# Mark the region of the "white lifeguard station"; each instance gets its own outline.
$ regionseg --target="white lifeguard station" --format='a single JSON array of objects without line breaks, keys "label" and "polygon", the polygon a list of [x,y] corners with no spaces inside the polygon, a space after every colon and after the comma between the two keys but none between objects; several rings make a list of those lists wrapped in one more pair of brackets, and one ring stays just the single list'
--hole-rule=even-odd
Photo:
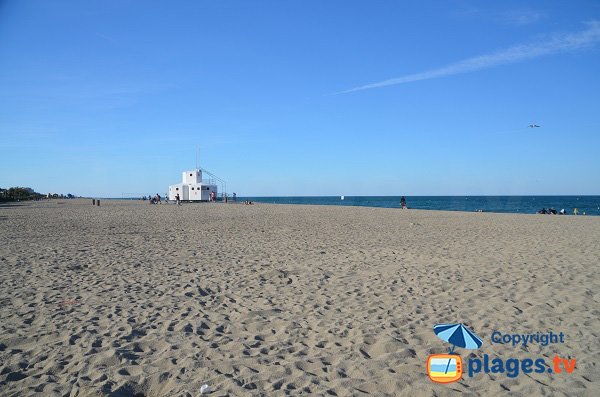
[{"label": "white lifeguard station", "polygon": [[207,180],[203,180],[202,175],[203,169],[195,169],[190,171],[184,171],[182,174],[182,181],[181,183],[169,186],[168,197],[170,201],[176,200],[176,195],[179,194],[181,201],[210,201],[211,193],[215,192],[215,198],[217,195],[217,184],[212,181],[212,179]]}]

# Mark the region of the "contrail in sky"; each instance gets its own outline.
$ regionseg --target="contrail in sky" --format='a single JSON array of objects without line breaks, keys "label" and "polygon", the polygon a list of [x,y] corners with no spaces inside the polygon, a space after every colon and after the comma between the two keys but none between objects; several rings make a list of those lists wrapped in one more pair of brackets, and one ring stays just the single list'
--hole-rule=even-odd
[{"label": "contrail in sky", "polygon": [[489,68],[501,65],[514,63],[547,55],[590,47],[600,42],[600,21],[592,21],[587,23],[587,29],[578,32],[551,36],[546,41],[517,45],[494,53],[477,56],[444,66],[440,68],[403,76],[360,86],[334,93],[334,95],[406,83],[437,78]]}]

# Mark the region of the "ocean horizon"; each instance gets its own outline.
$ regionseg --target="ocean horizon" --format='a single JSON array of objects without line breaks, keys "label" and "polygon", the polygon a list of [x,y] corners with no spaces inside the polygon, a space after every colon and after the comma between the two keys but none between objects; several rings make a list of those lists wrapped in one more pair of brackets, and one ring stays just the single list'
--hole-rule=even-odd
[{"label": "ocean horizon", "polygon": [[[562,196],[556,195],[550,196],[536,195],[534,196],[405,196],[408,208],[413,209],[459,211],[472,212],[480,210],[484,212],[503,213],[514,213],[533,214],[542,209],[554,209],[558,211],[565,209],[567,215],[573,215],[576,207],[580,215],[600,215],[600,195],[568,195]],[[327,205],[372,207],[383,208],[400,208],[400,200],[402,196],[344,196],[343,201],[341,196],[273,196],[267,197],[253,196],[251,197],[237,197],[238,202],[248,200],[261,203],[280,204]]]},{"label": "ocean horizon", "polygon": [[[566,215],[574,215],[574,208],[578,209],[578,215],[587,215],[600,216],[600,195],[534,195],[528,196],[507,195],[503,196],[405,196],[409,209],[453,211],[472,212],[478,211],[496,213],[534,214],[543,209],[554,209],[558,212],[565,208]],[[344,196],[344,200],[339,196],[237,196],[237,201],[242,202],[247,200],[259,203],[277,204],[312,205],[356,206],[382,208],[400,208],[400,200],[402,196]],[[116,197],[103,199],[116,200],[136,200],[140,197]],[[228,200],[233,200],[230,192]]]}]

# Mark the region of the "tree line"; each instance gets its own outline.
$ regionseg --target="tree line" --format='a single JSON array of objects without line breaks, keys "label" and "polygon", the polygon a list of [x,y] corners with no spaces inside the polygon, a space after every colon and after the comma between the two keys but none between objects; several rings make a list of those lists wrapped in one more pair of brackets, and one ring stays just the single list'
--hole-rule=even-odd
[{"label": "tree line", "polygon": [[44,198],[75,198],[75,196],[71,194],[64,195],[62,194],[51,194],[45,195],[34,191],[34,189],[27,187],[11,187],[7,189],[0,188],[0,201],[17,201],[34,200],[38,200]]}]

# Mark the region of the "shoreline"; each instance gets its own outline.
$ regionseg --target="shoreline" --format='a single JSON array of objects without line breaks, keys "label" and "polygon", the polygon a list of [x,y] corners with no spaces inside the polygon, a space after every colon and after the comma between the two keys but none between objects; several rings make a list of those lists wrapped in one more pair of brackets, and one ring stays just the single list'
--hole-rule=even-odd
[{"label": "shoreline", "polygon": [[[375,209],[396,210],[408,212],[445,213],[477,214],[520,215],[529,215],[538,217],[542,215],[547,215],[551,217],[568,217],[575,218],[579,217],[588,218],[598,218],[600,214],[581,214],[575,215],[571,213],[562,214],[542,214],[523,212],[474,211],[470,211],[454,209],[437,209],[415,208],[410,207],[404,210],[399,207],[389,207],[362,205],[329,204],[291,203],[273,203],[258,201],[253,201],[252,205],[283,206],[301,207],[338,208],[360,208]],[[16,202],[4,202],[0,204],[9,204],[44,203],[61,202],[58,204],[65,204],[71,202],[75,204],[93,206],[89,201],[95,198],[75,198],[73,199],[44,199],[37,201],[33,200]],[[181,205],[244,205],[243,198],[225,203],[221,201],[215,202],[204,202],[182,201]],[[147,200],[137,199],[109,198],[94,199],[97,200],[104,200],[107,202],[137,203],[146,205],[150,205]],[[175,205],[174,201],[165,200],[160,204],[155,205]],[[375,197],[385,197],[383,196],[372,196]],[[501,196],[505,198],[510,196]]]},{"label": "shoreline", "polygon": [[[592,213],[586,214],[580,213],[576,215],[571,212],[564,214],[538,214],[534,212],[487,210],[480,211],[476,210],[448,209],[413,208],[409,207],[408,210],[417,211],[440,211],[470,213],[484,213],[507,214],[530,215],[549,215],[572,216],[589,216],[593,217],[600,216],[600,210],[596,213]],[[355,207],[374,208],[401,209],[399,205],[396,207],[386,206],[353,204],[330,203],[332,204],[314,203],[295,203],[277,202],[253,201],[254,204],[285,205],[306,205],[315,206],[338,207]],[[339,196],[291,196],[289,197],[272,197],[276,199],[286,199],[301,198],[306,199],[315,198],[319,199],[324,198],[334,198]],[[245,199],[265,199],[265,197],[238,197],[237,201],[229,201],[228,204],[242,204]],[[380,198],[397,197],[395,196],[345,196],[350,199],[353,197],[363,197]],[[140,201],[144,202],[144,200],[132,198],[132,199],[112,198],[107,200]],[[600,203],[600,196],[592,195],[587,196],[546,196],[549,197],[597,197]],[[471,196],[474,197],[540,197],[538,196]],[[468,196],[414,196],[419,198],[428,197],[447,197],[462,198]],[[184,202],[182,200],[182,204],[202,204],[204,203]],[[165,201],[165,203],[172,204],[172,202]],[[223,204],[220,200],[218,203]]]}]

